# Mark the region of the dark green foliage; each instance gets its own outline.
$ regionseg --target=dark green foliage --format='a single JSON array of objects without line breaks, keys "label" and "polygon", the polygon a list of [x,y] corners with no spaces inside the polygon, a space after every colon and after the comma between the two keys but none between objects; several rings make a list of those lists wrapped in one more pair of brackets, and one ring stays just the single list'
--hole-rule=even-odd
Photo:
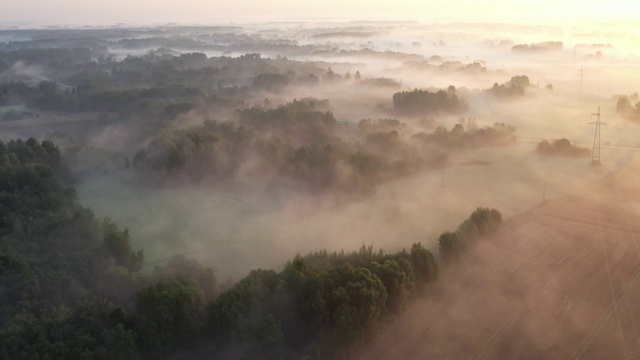
[{"label": "dark green foliage", "polygon": [[[0,143],[0,312],[0,358],[17,359],[79,359],[134,359],[141,356],[152,357],[165,350],[171,351],[195,338],[204,322],[204,297],[200,285],[211,300],[215,293],[215,278],[211,270],[184,259],[174,259],[161,272],[165,281],[146,288],[150,279],[140,271],[143,265],[142,251],[134,252],[127,229],[121,230],[110,220],[98,221],[92,211],[78,205],[59,152],[52,142],[29,139]],[[192,277],[194,281],[178,278],[180,273]]]},{"label": "dark green foliage", "polygon": [[[465,237],[476,236],[474,235],[485,236],[491,234],[497,231],[502,222],[502,215],[495,209],[484,208],[478,207],[471,215],[461,226],[460,229],[461,234]],[[469,227],[473,227],[475,230],[465,230],[465,224],[470,223]]]},{"label": "dark green foliage", "polygon": [[195,282],[182,278],[169,281],[162,281],[157,284],[141,290],[136,295],[136,329],[139,336],[140,347],[148,357],[155,358],[179,346],[184,346],[194,342],[203,325],[204,299],[202,292]]},{"label": "dark green foliage", "polygon": [[167,175],[172,179],[187,177],[193,180],[200,180],[204,178],[213,178],[222,179],[233,175],[242,161],[249,148],[253,135],[243,127],[239,127],[229,123],[218,123],[214,121],[208,121],[199,129],[162,133],[154,138],[147,149],[136,154],[133,160],[134,168],[151,179],[156,179],[158,174]]},{"label": "dark green foliage", "polygon": [[282,359],[284,355],[284,336],[282,330],[280,321],[276,320],[272,315],[268,315],[256,320],[247,330],[247,341],[250,348],[248,352],[250,357],[254,359]]},{"label": "dark green foliage", "polygon": [[425,248],[420,242],[412,244],[410,255],[410,260],[414,270],[415,277],[419,285],[420,284],[429,283],[434,281],[438,278],[439,272],[439,268],[432,253]]},{"label": "dark green foliage", "polygon": [[460,113],[466,111],[468,106],[465,100],[460,98],[456,95],[455,88],[449,91],[441,90],[434,92],[430,92],[427,90],[418,90],[398,92],[393,95],[393,99],[394,109],[399,113],[403,114],[416,115],[416,114],[423,115],[436,114],[441,112],[448,113]]},{"label": "dark green foliage", "polygon": [[[171,259],[166,267],[156,269],[154,279],[142,273],[142,252],[134,252],[127,229],[121,230],[109,219],[99,222],[91,211],[78,205],[64,171],[58,150],[50,143],[30,140],[0,143],[1,166],[0,193],[2,222],[0,240],[0,358],[111,359],[164,358],[178,351],[187,352],[206,349],[208,356],[235,359],[297,359],[305,356],[328,359],[346,358],[372,338],[384,319],[400,311],[417,290],[426,288],[438,278],[439,268],[432,254],[418,242],[410,249],[388,254],[363,245],[358,251],[333,253],[321,252],[296,257],[279,273],[272,270],[255,270],[218,297],[214,272],[194,261],[178,256]],[[441,258],[446,261],[459,257],[464,249],[475,241],[497,231],[502,219],[498,210],[479,208],[453,233],[444,233],[440,239]],[[323,166],[324,158],[305,147],[298,155],[303,163]],[[244,136],[239,128],[207,124],[239,137]],[[365,156],[359,154],[360,172],[372,171]],[[190,139],[195,145],[208,141],[194,133]]]},{"label": "dark green foliage", "polygon": [[281,358],[297,358],[305,354],[321,358],[340,358],[348,356],[354,349],[370,340],[384,317],[400,310],[417,288],[426,286],[437,278],[438,268],[433,255],[419,244],[414,244],[411,253],[404,251],[392,254],[373,251],[372,247],[362,246],[358,251],[350,253],[333,253],[321,252],[297,257],[287,264],[281,273],[255,271],[209,305],[209,326],[215,338],[231,341],[241,347],[251,347],[253,329],[261,324],[261,319],[272,316],[274,320],[269,327],[273,328],[273,339],[281,339],[284,349]]},{"label": "dark green foliage", "polygon": [[230,290],[219,297],[208,306],[208,325],[211,333],[225,338],[233,336],[240,336],[236,331],[242,331],[251,320],[250,316],[255,308],[259,308],[263,306],[269,295],[273,293],[278,283],[277,274],[271,270],[254,270],[246,277],[239,282]]},{"label": "dark green foliage", "polygon": [[459,258],[464,249],[465,244],[461,240],[457,232],[445,232],[440,235],[438,240],[439,246],[439,251],[442,262],[446,264],[450,263],[453,260]]},{"label": "dark green foliage", "polygon": [[[337,286],[331,289],[327,302],[327,309],[330,315],[329,320],[330,328],[329,337],[335,351],[338,356],[347,354],[348,347],[363,343],[369,336],[380,316],[387,310],[385,306],[387,297],[387,292],[381,280],[366,268],[354,268],[348,264],[337,269],[335,276],[338,278]],[[342,285],[340,280],[344,281]]]},{"label": "dark green foliage", "polygon": [[141,270],[143,263],[143,254],[142,249],[135,254],[132,250],[128,229],[121,231],[117,228],[116,224],[108,219],[104,219],[102,227],[103,244],[109,256],[113,258],[119,266],[123,266],[133,272]]},{"label": "dark green foliage", "polygon": [[126,329],[122,323],[112,321],[109,317],[110,306],[98,303],[83,303],[72,309],[63,306],[55,308],[42,309],[38,312],[24,313],[17,314],[5,325],[0,333],[0,358],[7,359],[137,359],[138,350],[135,342],[136,336],[131,330]]},{"label": "dark green foliage", "polygon": [[[120,117],[130,119],[134,116],[143,116],[147,118],[173,119],[179,114],[211,105],[238,105],[253,91],[277,91],[288,84],[308,84],[319,81],[318,75],[325,70],[312,62],[291,61],[281,57],[274,59],[263,58],[258,54],[248,54],[238,57],[223,57],[209,58],[203,53],[180,54],[168,48],[173,47],[195,46],[199,49],[212,46],[199,41],[184,39],[149,38],[145,35],[143,39],[124,39],[111,43],[101,39],[90,39],[76,43],[78,39],[66,39],[66,35],[62,35],[65,39],[50,39],[0,44],[0,71],[8,70],[14,64],[19,63],[44,69],[47,73],[22,82],[22,77],[0,84],[0,105],[27,105],[38,110],[71,112],[92,111],[118,113]],[[163,46],[140,57],[128,56],[120,61],[106,51],[107,46],[141,46],[146,49]],[[46,80],[37,85],[32,83],[37,80]]]},{"label": "dark green foliage", "polygon": [[[402,258],[398,261],[390,259],[385,260],[382,264],[373,263],[371,267],[373,272],[382,282],[387,292],[386,306],[389,311],[398,311],[405,302],[415,286],[415,276],[413,268],[407,259]],[[403,266],[399,265],[400,262]]]},{"label": "dark green foliage", "polygon": [[455,232],[445,232],[440,235],[439,243],[440,256],[444,264],[449,264],[454,260],[459,259],[466,249],[477,240],[492,234],[498,230],[502,222],[502,216],[499,210],[479,207],[473,212],[469,218],[463,221]]},{"label": "dark green foliage", "polygon": [[114,224],[106,222],[102,227],[91,211],[77,204],[58,150],[51,142],[29,139],[0,143],[0,247],[2,269],[0,275],[0,355],[10,358],[48,357],[53,359],[74,358],[132,358],[137,352],[132,331],[121,322],[115,322],[108,316],[114,307],[110,300],[119,298],[108,279],[111,268],[108,259],[112,257],[118,262],[125,262],[133,271],[141,266],[141,255],[132,253],[127,232],[121,232]]}]

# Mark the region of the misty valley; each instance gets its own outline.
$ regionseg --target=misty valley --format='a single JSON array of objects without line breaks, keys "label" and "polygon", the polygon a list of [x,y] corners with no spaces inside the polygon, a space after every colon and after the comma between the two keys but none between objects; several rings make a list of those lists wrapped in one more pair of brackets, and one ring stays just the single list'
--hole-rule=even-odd
[{"label": "misty valley", "polygon": [[265,22],[220,25],[0,26],[0,359],[283,359],[636,358],[640,352],[638,285],[640,257],[635,226],[640,219],[639,181],[640,79],[637,32],[603,22],[589,32],[576,23],[555,26],[489,22],[319,21]]}]

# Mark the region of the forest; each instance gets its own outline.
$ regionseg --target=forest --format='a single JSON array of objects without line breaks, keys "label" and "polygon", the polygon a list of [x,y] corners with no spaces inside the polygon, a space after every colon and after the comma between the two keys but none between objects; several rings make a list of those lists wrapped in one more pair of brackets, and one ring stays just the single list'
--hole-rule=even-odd
[{"label": "forest", "polygon": [[281,359],[307,357],[317,359],[344,358],[371,340],[378,328],[417,294],[428,295],[429,285],[456,260],[461,261],[466,248],[496,232],[502,221],[502,215],[495,209],[479,208],[455,230],[440,235],[440,257],[446,266],[441,266],[431,252],[418,242],[406,250],[389,253],[365,245],[353,252],[319,252],[296,256],[280,271],[257,268],[233,285],[219,284],[212,270],[182,256],[175,256],[164,266],[158,266],[150,272],[144,268],[144,252],[133,248],[128,229],[121,229],[109,219],[99,220],[91,210],[79,204],[66,166],[57,147],[52,142],[32,139],[0,142],[2,178],[0,184],[0,244],[2,252],[0,272],[2,308],[0,314],[0,357],[5,358],[83,358],[102,359],[125,358],[163,358],[175,353],[185,353],[190,357],[203,352],[216,354],[216,358]]},{"label": "forest", "polygon": [[[508,322],[530,311],[529,291],[547,288],[537,283],[525,289],[516,287],[553,273],[576,255],[566,238],[573,233],[545,225],[569,194],[628,166],[638,148],[640,108],[636,82],[626,83],[635,73],[635,57],[606,37],[614,33],[602,25],[603,39],[571,28],[473,22],[345,21],[191,24],[33,27],[0,23],[0,359],[360,359],[370,351],[409,341],[407,348],[440,341],[431,351],[447,348],[481,354],[503,335],[465,326],[465,320],[485,315],[481,307],[504,307]],[[604,126],[602,130],[602,167],[587,166],[594,137],[593,112],[601,106]],[[557,315],[574,305],[575,290],[554,293],[549,306]],[[459,335],[441,340],[454,330],[491,338],[485,346]],[[523,327],[522,332],[503,337],[515,347],[531,328]],[[531,261],[544,263],[520,282],[521,272]],[[502,325],[498,316],[484,320],[488,328]],[[633,219],[635,208],[628,204],[621,219]],[[611,259],[629,259],[632,252],[614,253]],[[389,333],[402,339],[380,343]],[[423,353],[397,353],[410,360]],[[525,251],[521,262],[512,249]]]}]

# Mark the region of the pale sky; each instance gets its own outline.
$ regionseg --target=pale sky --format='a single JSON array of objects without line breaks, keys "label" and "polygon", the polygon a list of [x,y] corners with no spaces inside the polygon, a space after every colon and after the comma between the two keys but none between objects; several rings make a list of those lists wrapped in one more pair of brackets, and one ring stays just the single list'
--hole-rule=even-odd
[{"label": "pale sky", "polygon": [[518,0],[441,0],[437,1],[419,0],[190,0],[0,0],[0,25],[29,22],[68,24],[113,24],[121,22],[130,23],[216,23],[322,19],[349,20],[410,20],[427,21],[446,18],[488,20],[527,20],[540,23],[546,20],[571,19],[579,20],[608,21],[622,19],[633,19],[640,16],[640,1],[568,0]]}]

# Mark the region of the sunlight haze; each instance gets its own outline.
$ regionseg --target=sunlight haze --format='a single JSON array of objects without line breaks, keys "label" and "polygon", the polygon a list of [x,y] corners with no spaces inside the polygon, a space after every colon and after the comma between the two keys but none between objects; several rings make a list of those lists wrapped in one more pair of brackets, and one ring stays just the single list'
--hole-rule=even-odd
[{"label": "sunlight haze", "polygon": [[640,23],[640,0],[0,0],[0,359],[283,360],[565,359],[569,360],[640,359]]},{"label": "sunlight haze", "polygon": [[288,21],[318,19],[345,20],[402,20],[425,21],[456,19],[467,19],[532,21],[545,20],[609,21],[619,19],[633,19],[640,11],[640,5],[634,1],[617,1],[613,7],[610,2],[600,0],[582,1],[564,0],[549,2],[525,0],[516,2],[503,0],[475,1],[470,0],[440,1],[402,0],[392,2],[355,0],[346,1],[330,0],[320,2],[287,0],[266,1],[256,0],[222,1],[192,0],[179,1],[169,0],[97,0],[93,1],[71,0],[0,0],[0,20],[6,24],[36,23],[45,24],[112,24],[124,22],[141,23],[163,23],[168,22],[191,23],[217,23],[259,21]]}]

